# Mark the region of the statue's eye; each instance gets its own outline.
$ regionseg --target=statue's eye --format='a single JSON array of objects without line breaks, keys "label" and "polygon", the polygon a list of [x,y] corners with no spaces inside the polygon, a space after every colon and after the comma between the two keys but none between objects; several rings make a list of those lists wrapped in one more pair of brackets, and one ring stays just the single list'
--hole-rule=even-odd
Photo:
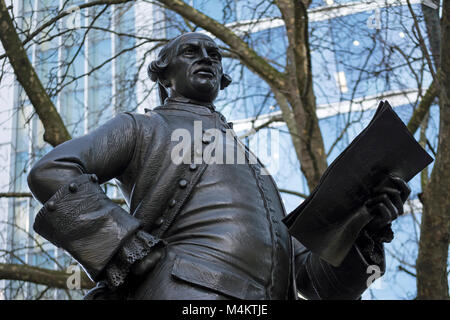
[{"label": "statue's eye", "polygon": [[210,57],[217,60],[221,60],[221,56],[218,52],[214,51],[208,53]]},{"label": "statue's eye", "polygon": [[195,49],[193,48],[189,48],[189,47],[187,48],[182,52],[186,55],[191,55],[195,54]]}]

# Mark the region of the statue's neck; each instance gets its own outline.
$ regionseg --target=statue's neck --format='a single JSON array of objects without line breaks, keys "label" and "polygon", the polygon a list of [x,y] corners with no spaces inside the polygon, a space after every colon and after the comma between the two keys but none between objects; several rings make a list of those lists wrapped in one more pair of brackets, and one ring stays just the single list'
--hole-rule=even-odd
[{"label": "statue's neck", "polygon": [[185,103],[203,106],[207,107],[213,110],[215,110],[215,107],[213,103],[211,102],[200,101],[192,99],[180,95],[176,95],[172,94],[165,100],[164,104],[166,104],[172,102],[181,103]]}]

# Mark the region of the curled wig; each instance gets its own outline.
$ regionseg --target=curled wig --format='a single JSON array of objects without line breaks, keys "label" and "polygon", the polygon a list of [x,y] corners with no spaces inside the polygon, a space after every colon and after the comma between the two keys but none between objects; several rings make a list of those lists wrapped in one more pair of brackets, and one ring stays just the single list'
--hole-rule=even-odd
[{"label": "curled wig", "polygon": [[164,75],[170,63],[176,52],[176,48],[177,40],[183,35],[180,35],[170,40],[167,44],[164,45],[159,53],[158,58],[150,63],[147,69],[147,72],[151,80],[158,83],[159,94],[161,105],[168,96],[167,90],[163,84]]}]

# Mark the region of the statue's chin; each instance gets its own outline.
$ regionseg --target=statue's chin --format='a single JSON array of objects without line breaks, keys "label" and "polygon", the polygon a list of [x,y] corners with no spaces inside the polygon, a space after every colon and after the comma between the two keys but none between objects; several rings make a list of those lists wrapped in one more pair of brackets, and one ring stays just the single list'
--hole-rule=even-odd
[{"label": "statue's chin", "polygon": [[217,82],[218,81],[207,79],[201,79],[199,80],[194,82],[193,85],[194,89],[201,92],[213,92],[218,89]]},{"label": "statue's chin", "polygon": [[217,96],[219,88],[210,82],[206,83],[199,83],[194,86],[196,92],[194,95],[197,97],[192,97],[196,100],[207,101],[212,101]]}]

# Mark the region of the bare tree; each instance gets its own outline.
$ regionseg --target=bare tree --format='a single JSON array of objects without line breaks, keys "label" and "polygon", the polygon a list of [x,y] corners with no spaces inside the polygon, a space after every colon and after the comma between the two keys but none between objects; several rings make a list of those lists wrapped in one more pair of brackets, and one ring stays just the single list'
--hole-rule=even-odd
[{"label": "bare tree", "polygon": [[[450,239],[450,202],[445,192],[450,188],[450,152],[449,148],[450,130],[450,58],[448,54],[450,43],[450,4],[447,0],[442,3],[442,17],[440,45],[440,59],[436,58],[436,68],[440,68],[440,75],[434,75],[434,80],[438,85],[440,91],[439,100],[439,137],[437,145],[436,160],[429,179],[425,177],[422,200],[423,206],[419,252],[417,263],[417,299],[449,299],[448,270],[447,272],[448,251]],[[437,40],[431,38],[431,50],[433,57],[437,56],[439,45]],[[433,21],[438,21],[435,12]],[[435,26],[433,33],[440,29]],[[428,16],[426,10],[424,16]]]}]

